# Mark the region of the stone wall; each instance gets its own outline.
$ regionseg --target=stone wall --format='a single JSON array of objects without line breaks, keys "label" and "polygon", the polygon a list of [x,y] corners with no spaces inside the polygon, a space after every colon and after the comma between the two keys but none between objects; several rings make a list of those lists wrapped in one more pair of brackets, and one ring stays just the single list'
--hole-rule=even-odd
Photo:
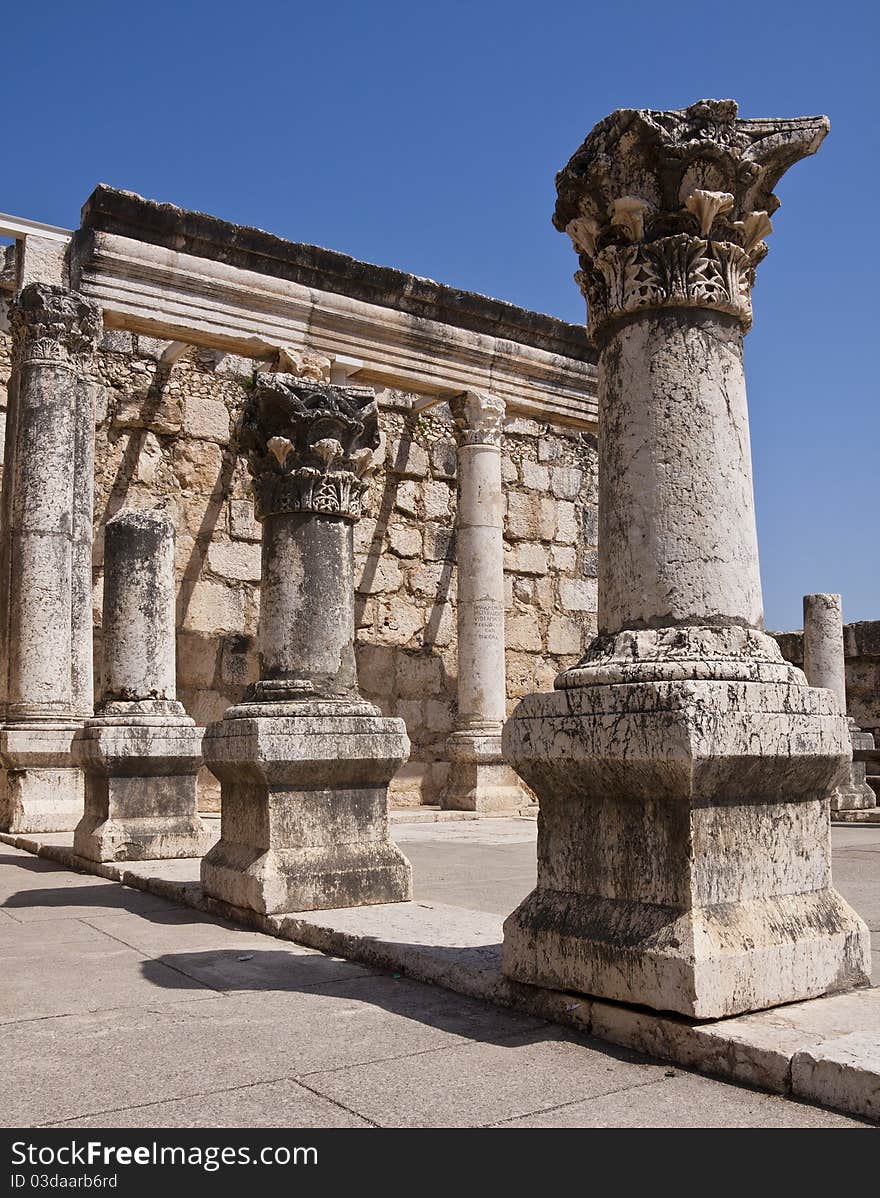
[{"label": "stone wall", "polygon": [[[257,673],[256,636],[259,604],[260,528],[254,521],[246,466],[234,450],[237,419],[254,377],[251,360],[191,348],[169,364],[168,343],[108,330],[97,363],[103,385],[96,421],[95,578],[96,668],[100,663],[103,526],[121,507],[164,508],[176,523],[177,537],[179,698],[200,725],[220,718],[228,705],[238,701]],[[447,405],[413,414],[408,394],[379,392],[383,466],[376,474],[367,515],[356,527],[358,656],[362,690],[383,712],[404,717],[412,743],[411,759],[394,782],[393,799],[399,803],[437,802],[445,780],[444,743],[454,724],[456,687],[455,444]],[[508,707],[529,691],[549,688],[557,671],[571,664],[595,629],[597,550],[595,439],[588,434],[513,417],[508,423],[502,457],[505,484]],[[205,770],[200,781],[203,807],[216,805],[220,788]],[[8,337],[0,332],[0,382],[8,376]]]},{"label": "stone wall", "polygon": [[[848,713],[862,729],[880,737],[880,621],[859,621],[844,626],[844,643],[847,702]],[[785,659],[800,667],[803,665],[803,632],[795,631],[774,633]]]}]

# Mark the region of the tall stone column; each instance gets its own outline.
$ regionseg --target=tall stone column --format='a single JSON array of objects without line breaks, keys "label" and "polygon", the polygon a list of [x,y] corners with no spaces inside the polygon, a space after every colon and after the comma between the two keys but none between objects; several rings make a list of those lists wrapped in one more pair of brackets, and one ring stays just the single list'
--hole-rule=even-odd
[{"label": "tall stone column", "polygon": [[14,344],[14,369],[10,395],[7,468],[4,476],[2,590],[4,605],[2,628],[3,729],[0,733],[0,761],[3,767],[0,824],[9,831],[72,830],[83,812],[82,774],[70,761],[71,738],[91,709],[91,564],[94,410],[94,381],[90,374],[92,355],[101,332],[100,311],[76,293],[43,284],[31,284],[23,289],[11,309]]},{"label": "tall stone column", "polygon": [[539,796],[538,886],[505,922],[503,968],[512,979],[709,1018],[766,1007],[868,982],[869,943],[866,927],[832,887],[830,868],[829,795],[850,752],[847,727],[834,696],[808,686],[802,672],[784,663],[776,643],[763,632],[742,347],[752,317],[750,291],[777,201],[771,190],[788,167],[817,149],[827,131],[826,118],[740,121],[733,101],[702,101],[681,112],[619,110],[598,124],[559,176],[555,225],[569,233],[580,256],[579,281],[589,304],[589,331],[599,350],[600,557],[598,633],[580,664],[558,677],[554,693],[527,696],[505,726],[504,754]]},{"label": "tall stone column", "polygon": [[[811,687],[828,688],[836,695],[842,714],[847,712],[844,642],[841,596],[837,594],[810,594],[803,597],[803,630],[804,672]],[[866,768],[864,760],[852,760],[831,796],[831,811],[861,810],[876,807],[876,796],[866,780]],[[874,749],[874,739],[872,734],[861,731],[855,721],[848,717],[847,722],[853,751]]]},{"label": "tall stone column", "polygon": [[468,391],[450,402],[458,446],[458,497],[456,519],[458,666],[458,717],[456,731],[446,740],[451,769],[442,801],[443,807],[480,811],[515,809],[529,802],[513,770],[505,763],[501,751],[501,732],[506,713],[506,697],[503,508],[501,449],[505,405],[498,397]]},{"label": "tall stone column", "polygon": [[197,728],[176,697],[174,525],[161,513],[123,510],[107,523],[105,533],[103,664],[100,698],[95,715],[73,739],[73,758],[85,770],[85,811],[74,833],[74,850],[80,856],[99,861],[138,860],[203,856],[213,841],[197,813],[197,773],[202,763],[201,748],[203,729]]},{"label": "tall stone column", "polygon": [[377,408],[372,391],[339,388],[285,374],[263,374],[248,405],[241,437],[254,484],[256,515],[263,525],[260,626],[260,677],[241,704],[233,707],[205,734],[205,761],[221,782],[222,838],[201,862],[205,893],[229,905],[268,914],[409,900],[412,870],[388,835],[387,790],[392,775],[408,756],[409,744],[402,719],[385,718],[358,694],[355,652],[353,525],[360,516],[378,437]]}]

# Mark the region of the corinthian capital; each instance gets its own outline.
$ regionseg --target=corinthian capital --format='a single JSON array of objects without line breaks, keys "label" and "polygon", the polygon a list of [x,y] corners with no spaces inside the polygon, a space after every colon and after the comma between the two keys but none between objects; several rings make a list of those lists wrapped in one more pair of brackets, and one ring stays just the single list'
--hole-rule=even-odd
[{"label": "corinthian capital", "polygon": [[10,306],[11,327],[17,356],[22,364],[40,361],[60,365],[72,365],[77,358],[90,355],[96,348],[102,329],[101,311],[98,307],[75,292],[41,283],[32,283],[24,288]]},{"label": "corinthian capital", "polygon": [[500,446],[502,437],[505,408],[505,402],[496,396],[485,392],[467,391],[451,400],[450,407],[455,424],[457,442],[461,446],[482,444]]},{"label": "corinthian capital", "polygon": [[735,315],[747,329],[751,322],[750,294],[755,268],[768,251],[763,239],[772,229],[770,216],[780,204],[772,189],[792,164],[817,150],[829,128],[827,117],[741,120],[733,100],[703,100],[681,111],[618,110],[597,125],[557,178],[556,228],[569,234],[581,261],[578,279],[589,305],[589,328],[595,334],[608,319],[644,308],[669,306],[714,308]]},{"label": "corinthian capital", "polygon": [[373,465],[373,450],[379,443],[377,403],[373,392],[365,388],[342,388],[306,380],[290,374],[261,374],[244,413],[241,442],[253,478],[257,519],[284,512],[310,512],[356,520],[360,517]]}]

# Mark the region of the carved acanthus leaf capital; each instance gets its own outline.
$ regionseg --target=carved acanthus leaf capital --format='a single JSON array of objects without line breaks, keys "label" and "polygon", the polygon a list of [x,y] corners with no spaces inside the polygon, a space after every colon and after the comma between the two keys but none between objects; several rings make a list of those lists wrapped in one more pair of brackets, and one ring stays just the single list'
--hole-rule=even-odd
[{"label": "carved acanthus leaf capital", "polygon": [[24,288],[10,306],[11,326],[17,359],[22,365],[33,362],[45,362],[61,365],[74,365],[77,360],[90,357],[96,348],[102,334],[102,316],[100,308],[77,293],[47,284],[33,283]]},{"label": "carved acanthus leaf capital", "polygon": [[485,392],[467,391],[451,400],[450,407],[455,424],[456,438],[459,446],[476,445],[486,445],[501,446],[505,413],[505,402],[497,396]]},{"label": "carved acanthus leaf capital", "polygon": [[253,480],[257,519],[285,512],[310,512],[356,520],[360,517],[374,464],[374,450],[379,444],[378,409],[373,391],[366,388],[343,388],[306,380],[291,374],[259,374],[256,387],[244,410],[241,439]]},{"label": "carved acanthus leaf capital", "polygon": [[[740,120],[733,100],[703,100],[681,111],[618,110],[597,125],[557,178],[558,197],[553,224],[570,236],[581,261],[578,280],[590,305],[590,327],[593,332],[608,318],[647,306],[704,306],[734,313],[747,328],[752,317],[747,291],[754,279],[754,269],[767,252],[763,239],[772,229],[769,217],[780,204],[772,189],[791,164],[817,150],[829,128],[827,117],[754,120]],[[662,279],[685,256],[693,277],[669,288]]]}]

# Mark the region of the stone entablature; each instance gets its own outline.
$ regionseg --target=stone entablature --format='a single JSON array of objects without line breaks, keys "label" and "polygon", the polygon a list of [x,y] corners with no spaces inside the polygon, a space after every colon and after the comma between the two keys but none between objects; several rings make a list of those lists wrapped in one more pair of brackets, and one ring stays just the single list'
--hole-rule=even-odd
[{"label": "stone entablature", "polygon": [[290,241],[260,229],[232,224],[219,218],[99,184],[83,206],[81,243],[88,244],[95,234],[103,233],[136,240],[243,270],[264,274],[322,292],[333,293],[418,318],[527,345],[575,360],[595,363],[583,327],[500,300],[409,274],[401,270],[360,261],[337,251]]},{"label": "stone entablature", "polygon": [[273,235],[100,186],[84,207],[82,228],[74,235],[70,252],[70,284],[103,307],[106,326],[276,362],[279,348],[316,353],[333,361],[333,383],[356,374],[358,384],[399,389],[418,397],[416,406],[449,399],[469,388],[494,393],[507,402],[510,413],[595,429],[595,356],[582,329],[552,317],[315,247],[289,242]]}]

